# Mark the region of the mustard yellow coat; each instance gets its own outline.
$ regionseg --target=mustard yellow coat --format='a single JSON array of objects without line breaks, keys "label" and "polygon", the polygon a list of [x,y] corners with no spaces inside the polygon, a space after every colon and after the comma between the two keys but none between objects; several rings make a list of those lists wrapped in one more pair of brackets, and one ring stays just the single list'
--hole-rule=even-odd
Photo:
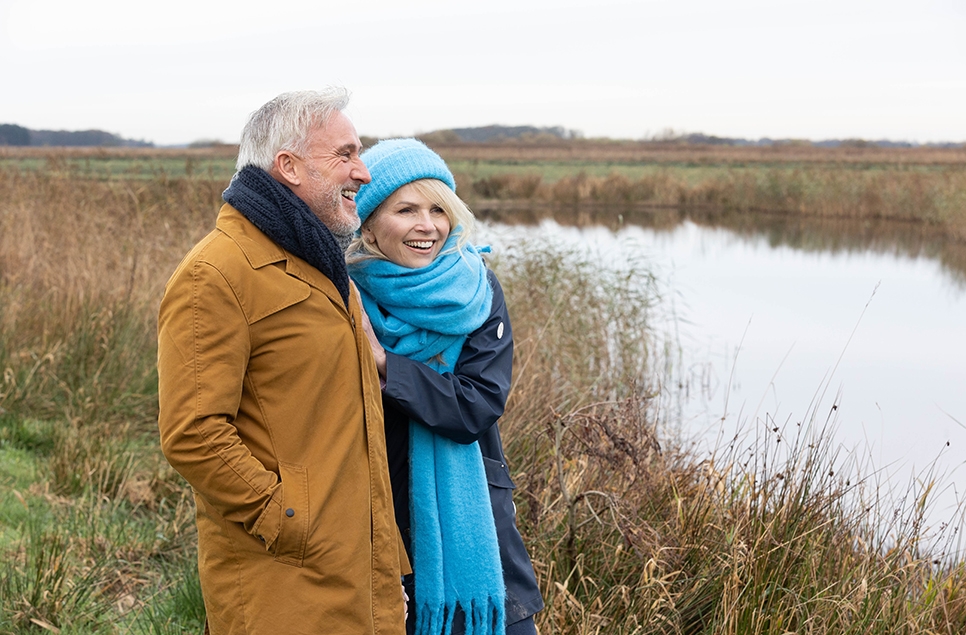
[{"label": "mustard yellow coat", "polygon": [[378,375],[362,327],[362,319],[354,290],[348,312],[335,286],[314,267],[277,246],[229,204],[222,207],[215,229],[184,258],[167,285],[159,314],[159,423],[163,453],[194,489],[197,512],[200,575],[211,634],[404,634],[400,573],[408,569],[393,515]]}]

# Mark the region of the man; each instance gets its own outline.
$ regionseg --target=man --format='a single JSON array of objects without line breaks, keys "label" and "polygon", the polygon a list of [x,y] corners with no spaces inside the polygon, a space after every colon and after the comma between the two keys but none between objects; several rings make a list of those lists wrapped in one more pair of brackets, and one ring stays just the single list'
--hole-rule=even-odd
[{"label": "man", "polygon": [[409,572],[394,519],[386,457],[380,387],[357,297],[346,273],[342,246],[358,228],[354,195],[371,177],[359,157],[362,142],[342,111],[348,101],[344,89],[282,94],[254,113],[242,133],[236,174],[227,190],[214,230],[189,252],[167,284],[159,315],[159,424],[164,455],[195,489],[200,575],[211,634],[265,633],[404,634],[404,609],[399,575]]}]

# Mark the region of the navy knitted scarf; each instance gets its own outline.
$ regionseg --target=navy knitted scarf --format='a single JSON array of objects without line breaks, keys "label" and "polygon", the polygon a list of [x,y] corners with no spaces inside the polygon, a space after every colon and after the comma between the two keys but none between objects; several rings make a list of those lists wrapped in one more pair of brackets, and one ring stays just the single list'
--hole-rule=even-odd
[{"label": "navy knitted scarf", "polygon": [[224,200],[240,212],[261,231],[282,248],[303,259],[322,273],[336,286],[347,308],[349,301],[349,282],[343,252],[332,233],[298,196],[263,169],[250,165],[237,172],[223,194]]}]

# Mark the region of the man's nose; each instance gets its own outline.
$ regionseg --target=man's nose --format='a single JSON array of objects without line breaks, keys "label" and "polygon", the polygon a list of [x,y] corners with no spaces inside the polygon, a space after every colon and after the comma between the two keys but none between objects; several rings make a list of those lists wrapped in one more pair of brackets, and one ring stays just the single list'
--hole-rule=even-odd
[{"label": "man's nose", "polygon": [[350,178],[364,184],[371,182],[371,176],[367,168],[361,159],[355,159],[353,169],[350,173]]}]

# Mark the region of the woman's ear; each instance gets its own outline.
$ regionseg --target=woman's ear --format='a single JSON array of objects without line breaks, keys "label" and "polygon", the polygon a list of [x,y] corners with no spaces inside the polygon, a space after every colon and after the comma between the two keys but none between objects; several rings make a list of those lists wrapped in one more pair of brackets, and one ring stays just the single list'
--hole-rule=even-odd
[{"label": "woman's ear", "polygon": [[376,244],[375,236],[370,227],[368,223],[364,223],[360,229],[362,237],[364,242],[368,244]]}]

